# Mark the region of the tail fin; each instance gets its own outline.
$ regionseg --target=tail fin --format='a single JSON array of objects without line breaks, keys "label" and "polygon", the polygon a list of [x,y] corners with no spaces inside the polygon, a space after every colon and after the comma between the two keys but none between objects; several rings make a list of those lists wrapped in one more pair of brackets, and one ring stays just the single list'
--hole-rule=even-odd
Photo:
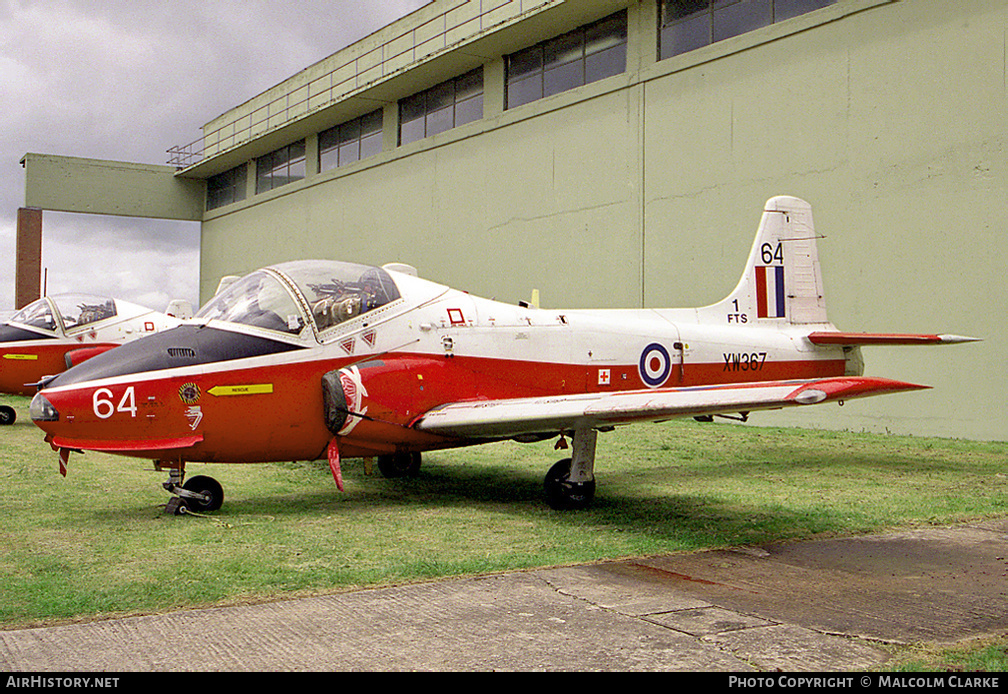
[{"label": "tail fin", "polygon": [[778,196],[767,201],[745,270],[737,286],[729,296],[707,310],[727,313],[729,322],[756,325],[764,323],[819,324],[828,322],[811,208],[807,202],[794,197]]}]

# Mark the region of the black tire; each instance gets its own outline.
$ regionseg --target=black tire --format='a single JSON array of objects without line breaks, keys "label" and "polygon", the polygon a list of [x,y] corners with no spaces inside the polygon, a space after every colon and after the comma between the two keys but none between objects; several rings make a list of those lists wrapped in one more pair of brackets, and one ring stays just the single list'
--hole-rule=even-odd
[{"label": "black tire", "polygon": [[16,412],[13,407],[6,405],[0,405],[0,425],[12,425],[16,420]]},{"label": "black tire", "polygon": [[384,478],[414,477],[418,475],[421,464],[421,455],[419,452],[409,453],[398,453],[378,456],[377,464],[380,471]]},{"label": "black tire", "polygon": [[213,478],[206,476],[199,475],[191,478],[182,485],[183,489],[208,496],[208,501],[201,501],[197,499],[183,497],[186,507],[195,512],[209,512],[218,510],[223,504],[223,490],[221,485]]},{"label": "black tire", "polygon": [[591,505],[594,497],[596,485],[595,479],[582,483],[573,483],[569,481],[572,460],[567,458],[559,461],[551,467],[545,478],[544,486],[547,502],[554,510],[581,510]]}]

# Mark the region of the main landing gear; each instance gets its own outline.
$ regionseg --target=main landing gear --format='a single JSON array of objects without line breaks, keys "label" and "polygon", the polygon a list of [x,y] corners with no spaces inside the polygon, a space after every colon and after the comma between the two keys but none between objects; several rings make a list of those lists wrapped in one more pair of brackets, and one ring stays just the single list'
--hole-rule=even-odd
[{"label": "main landing gear", "polygon": [[384,478],[413,477],[418,475],[421,464],[421,454],[418,452],[398,452],[393,454],[379,455],[377,459],[377,466]]},{"label": "main landing gear", "polygon": [[184,465],[176,463],[170,466],[155,464],[158,469],[169,469],[169,479],[161,485],[173,495],[166,505],[166,512],[177,516],[187,512],[201,513],[219,510],[223,502],[223,490],[221,485],[214,479],[208,476],[200,475],[194,476],[182,483],[184,476]]},{"label": "main landing gear", "polygon": [[548,505],[558,510],[579,510],[589,507],[594,497],[596,485],[593,470],[596,446],[597,432],[593,429],[580,429],[575,432],[573,439],[573,457],[560,460],[551,467],[544,480],[544,489]]},{"label": "main landing gear", "polygon": [[[580,510],[590,506],[594,498],[596,486],[593,469],[596,449],[597,431],[593,429],[579,429],[574,432],[572,457],[560,460],[549,469],[544,481],[544,489],[547,502],[552,508],[559,510]],[[377,457],[377,466],[383,477],[389,478],[416,477],[421,465],[421,453],[398,452],[393,454],[381,455]]]}]

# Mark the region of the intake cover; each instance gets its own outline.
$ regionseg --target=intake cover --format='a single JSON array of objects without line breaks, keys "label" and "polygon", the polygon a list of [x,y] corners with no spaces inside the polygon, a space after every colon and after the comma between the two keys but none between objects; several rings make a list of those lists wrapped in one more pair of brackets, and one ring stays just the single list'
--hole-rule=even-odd
[{"label": "intake cover", "polygon": [[368,394],[363,384],[357,365],[328,372],[322,377],[323,396],[327,429],[335,435],[347,435],[357,424],[367,412],[367,407],[362,405],[364,396]]},{"label": "intake cover", "polygon": [[332,370],[323,375],[322,380],[323,399],[326,425],[328,430],[335,435],[340,431],[346,422],[348,415],[347,401],[340,378],[340,370]]}]

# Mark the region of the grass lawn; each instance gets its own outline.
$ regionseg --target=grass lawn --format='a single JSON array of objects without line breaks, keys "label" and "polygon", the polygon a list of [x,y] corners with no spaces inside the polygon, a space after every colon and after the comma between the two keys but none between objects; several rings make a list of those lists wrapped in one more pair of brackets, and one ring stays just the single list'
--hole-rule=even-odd
[{"label": "grass lawn", "polygon": [[188,465],[187,474],[211,474],[224,485],[224,508],[208,516],[169,516],[164,513],[166,473],[153,472],[148,462],[93,453],[71,455],[67,479],[59,477],[57,458],[27,416],[27,398],[0,397],[18,410],[18,423],[0,430],[0,543],[0,626],[5,628],[86,618],[249,601],[443,577],[841,534],[852,534],[924,524],[945,524],[1008,513],[1008,444],[681,421],[626,427],[599,436],[597,463],[598,490],[593,508],[580,512],[555,512],[543,502],[542,479],[549,466],[562,456],[549,441],[536,444],[505,443],[426,454],[419,478],[393,481],[365,473],[363,460],[344,460],[345,493],[337,492],[325,461],[253,465]]},{"label": "grass lawn", "polygon": [[960,644],[951,645],[917,644],[897,650],[885,667],[886,671],[905,672],[960,672],[964,673],[985,672],[1008,672],[1008,634],[992,637],[983,637],[969,640]]}]

